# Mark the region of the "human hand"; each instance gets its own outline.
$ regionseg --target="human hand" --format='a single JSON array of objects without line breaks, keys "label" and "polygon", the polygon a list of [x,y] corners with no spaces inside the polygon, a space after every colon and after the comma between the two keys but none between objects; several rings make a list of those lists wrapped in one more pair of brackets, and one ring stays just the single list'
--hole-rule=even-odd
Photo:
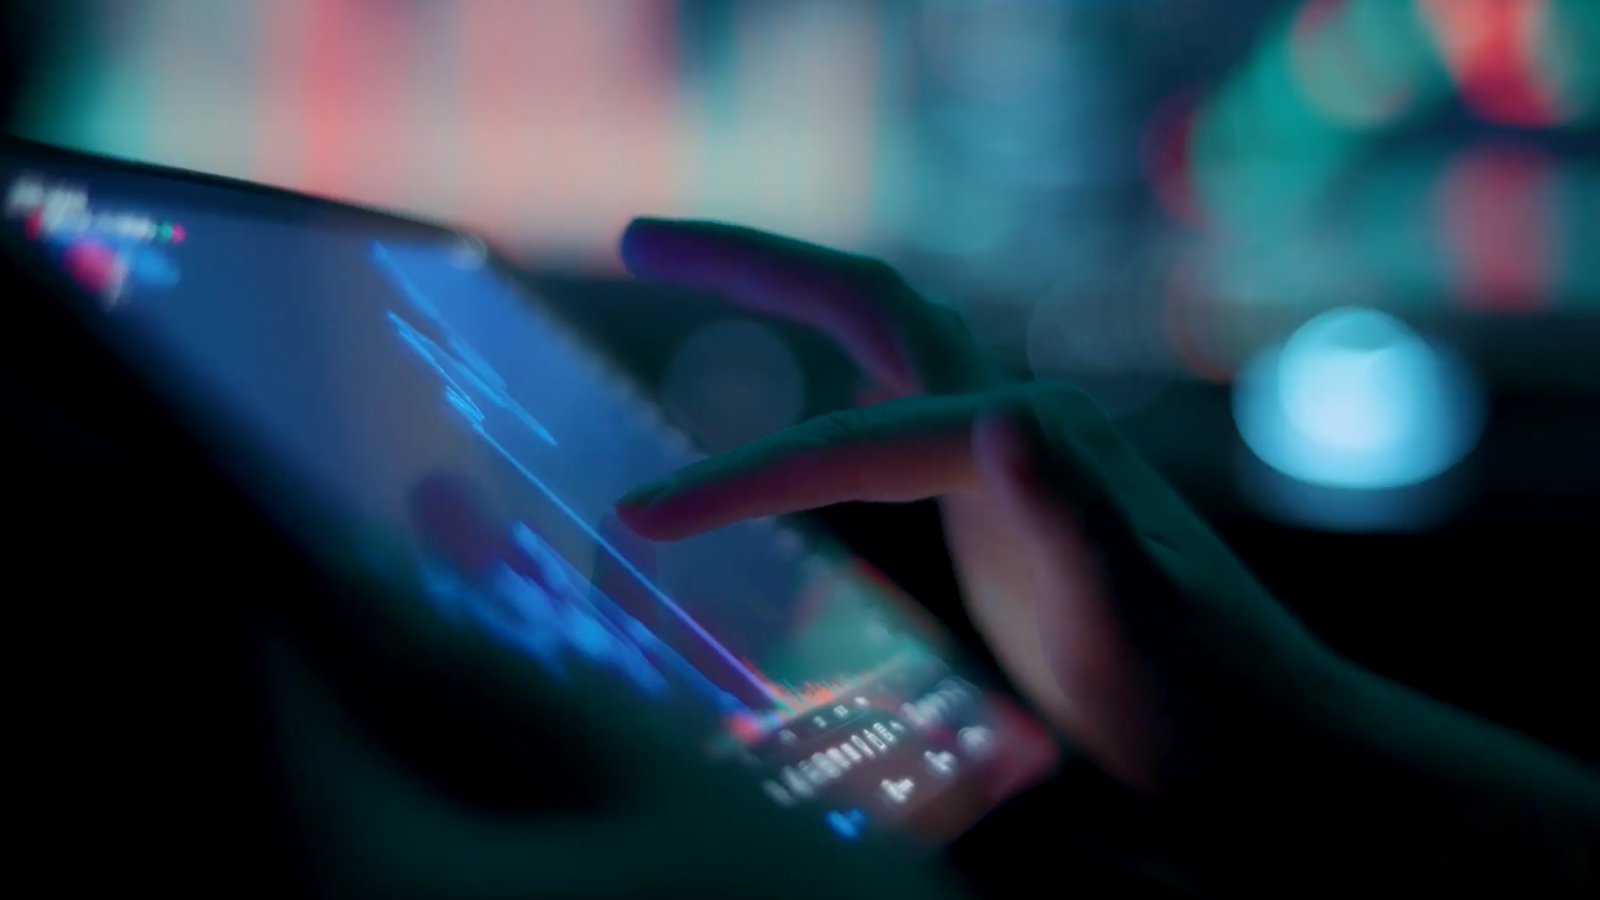
[{"label": "human hand", "polygon": [[639,220],[623,236],[623,260],[638,277],[717,293],[749,309],[813,326],[833,336],[891,400],[812,419],[644,486],[618,503],[622,521],[644,537],[670,541],[749,517],[787,513],[847,501],[904,502],[937,496],[969,614],[1007,673],[1033,703],[1109,773],[1142,791],[1162,792],[1253,732],[1237,723],[1309,716],[1335,702],[1343,666],[1262,589],[1215,535],[1123,441],[1091,401],[1070,386],[1014,383],[993,366],[955,315],[920,299],[892,269],[880,262],[750,230],[712,223]]}]

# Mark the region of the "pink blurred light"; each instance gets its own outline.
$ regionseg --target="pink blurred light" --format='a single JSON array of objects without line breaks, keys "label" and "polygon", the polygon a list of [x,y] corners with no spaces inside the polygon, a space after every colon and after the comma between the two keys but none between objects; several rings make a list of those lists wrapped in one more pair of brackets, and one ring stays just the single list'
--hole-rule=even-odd
[{"label": "pink blurred light", "polygon": [[1478,115],[1494,123],[1520,127],[1544,128],[1559,124],[1563,117],[1558,94],[1540,69],[1539,26],[1551,12],[1546,0],[1418,0],[1426,17],[1431,22],[1446,65],[1464,102]]},{"label": "pink blurred light", "polygon": [[121,276],[121,266],[116,252],[109,247],[97,241],[81,240],[70,245],[64,254],[64,263],[72,278],[86,289],[102,294],[114,294]]},{"label": "pink blurred light", "polygon": [[[99,148],[453,221],[492,237],[504,248],[587,263],[614,262],[615,236],[636,213],[744,218],[832,243],[860,244],[872,229],[881,121],[878,8],[833,0],[735,6],[731,13],[738,43],[730,72],[732,103],[722,109],[677,67],[678,0],[486,0],[433,4],[364,0],[274,0],[257,4],[207,3],[199,16],[187,0],[165,0],[134,16],[142,28],[116,40],[119,55],[164,60],[157,85],[123,78],[113,87],[118,131]],[[143,138],[147,121],[187,118],[156,141]],[[126,102],[148,98],[148,116]]]},{"label": "pink blurred light", "polygon": [[675,39],[671,5],[655,1],[623,4],[572,3],[559,0],[477,0],[458,6],[463,78],[466,220],[514,245],[566,244],[580,252],[611,245],[631,214],[668,211],[673,207],[678,145],[671,48]]},{"label": "pink blurred light", "polygon": [[1503,313],[1521,313],[1542,310],[1548,301],[1556,263],[1551,249],[1553,245],[1555,170],[1550,159],[1535,151],[1512,147],[1488,147],[1470,151],[1451,166],[1440,186],[1437,205],[1440,229],[1454,263],[1452,275],[1462,302],[1475,309]]},{"label": "pink blurred light", "polygon": [[310,7],[305,80],[302,84],[307,112],[305,188],[313,192],[377,203],[392,203],[406,188],[409,141],[406,110],[409,99],[407,62],[413,50],[413,15],[401,14],[394,5],[366,0],[338,0],[315,3]]},{"label": "pink blurred light", "polygon": [[1200,92],[1191,90],[1170,98],[1159,108],[1147,125],[1141,148],[1148,182],[1159,203],[1176,221],[1191,227],[1200,227],[1205,220],[1193,181],[1191,151],[1191,143],[1201,101]]},{"label": "pink blurred light", "polygon": [[254,102],[258,133],[252,177],[270,184],[292,186],[299,182],[302,166],[300,87],[303,71],[302,59],[304,47],[301,20],[308,5],[307,0],[278,0],[257,6],[257,64],[254,98],[237,98],[242,102]]}]

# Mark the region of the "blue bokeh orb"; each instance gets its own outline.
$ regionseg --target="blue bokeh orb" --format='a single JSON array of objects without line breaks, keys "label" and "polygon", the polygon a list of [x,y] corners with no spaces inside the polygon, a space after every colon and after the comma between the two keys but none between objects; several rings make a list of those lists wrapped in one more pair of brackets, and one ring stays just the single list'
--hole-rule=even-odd
[{"label": "blue bokeh orb", "polygon": [[1324,487],[1376,490],[1401,488],[1428,481],[1455,466],[1475,447],[1484,426],[1484,405],[1479,386],[1469,367],[1452,353],[1429,342],[1394,317],[1371,309],[1339,308],[1315,316],[1280,345],[1261,352],[1242,368],[1234,388],[1234,416],[1243,441],[1266,465],[1295,480]]}]

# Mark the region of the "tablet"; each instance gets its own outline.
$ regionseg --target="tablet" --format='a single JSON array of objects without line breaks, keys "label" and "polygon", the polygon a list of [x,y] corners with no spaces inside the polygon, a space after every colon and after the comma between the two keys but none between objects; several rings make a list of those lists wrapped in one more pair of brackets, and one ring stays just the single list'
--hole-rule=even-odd
[{"label": "tablet", "polygon": [[[472,629],[503,645],[556,686],[581,674],[667,710],[677,731],[690,734],[708,765],[737,768],[752,792],[848,842],[883,831],[945,841],[1054,763],[1055,740],[961,661],[952,641],[891,582],[820,537],[782,520],[747,521],[668,545],[646,542],[618,523],[612,505],[625,491],[697,459],[700,453],[653,401],[541,301],[482,240],[453,230],[257,186],[13,143],[0,156],[6,245],[68,276],[77,289],[59,299],[90,318],[136,374],[162,372],[158,390],[268,516],[301,542],[314,542],[330,523],[306,521],[306,497],[332,524],[404,549],[400,575],[427,597],[441,628]],[[235,457],[241,438],[282,477],[269,482]]]}]

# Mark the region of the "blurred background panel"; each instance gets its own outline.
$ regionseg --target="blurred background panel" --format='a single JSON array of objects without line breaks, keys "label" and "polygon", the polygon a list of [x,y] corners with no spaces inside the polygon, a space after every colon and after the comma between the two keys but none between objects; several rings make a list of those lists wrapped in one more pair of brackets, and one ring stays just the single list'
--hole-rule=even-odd
[{"label": "blurred background panel", "polygon": [[[1595,575],[1584,552],[1600,531],[1600,2],[1580,0],[52,0],[53,25],[15,129],[30,137],[104,153],[230,175],[446,220],[493,236],[556,301],[600,337],[711,450],[854,401],[858,379],[821,337],[621,278],[614,240],[636,213],[727,218],[889,258],[931,299],[958,308],[997,355],[1020,372],[1070,379],[1090,392],[1283,598],[1341,653],[1596,761],[1600,745],[1581,714],[1600,675],[1590,627]],[[841,510],[835,524],[932,607],[958,610],[947,571],[924,557],[895,559],[883,535],[940,536],[928,507]]]},{"label": "blurred background panel", "polygon": [[886,45],[904,37],[887,34],[883,9],[860,2],[681,3],[664,0],[209,0],[68,0],[61,15],[65,39],[55,67],[38,84],[23,132],[58,143],[283,185],[310,192],[460,221],[544,262],[608,263],[617,230],[639,210],[739,218],[840,243],[864,244],[877,232],[881,175],[901,165],[887,154],[907,112],[895,97],[907,84],[886,67]]},{"label": "blurred background panel", "polygon": [[[996,353],[1019,370],[1078,381],[1170,467],[1210,471],[1243,459],[1221,494],[1290,520],[1334,529],[1424,526],[1391,510],[1415,505],[1392,494],[1455,474],[1468,507],[1482,495],[1470,462],[1532,432],[1503,429],[1505,392],[1591,396],[1600,390],[1600,78],[1600,5],[1588,0],[159,0],[58,0],[58,37],[18,123],[23,134],[68,146],[231,175],[448,221],[488,234],[532,270],[594,280],[616,277],[615,236],[634,214],[727,218],[890,258],[932,299],[958,307]],[[1257,495],[1285,478],[1296,490],[1343,491],[1338,502],[1379,512],[1307,519]],[[696,360],[662,359],[657,373],[738,369],[686,333],[677,339]],[[1540,490],[1600,489],[1600,472],[1579,460]],[[1490,473],[1525,492],[1538,476],[1499,462]],[[786,386],[773,408],[817,410]]]}]

